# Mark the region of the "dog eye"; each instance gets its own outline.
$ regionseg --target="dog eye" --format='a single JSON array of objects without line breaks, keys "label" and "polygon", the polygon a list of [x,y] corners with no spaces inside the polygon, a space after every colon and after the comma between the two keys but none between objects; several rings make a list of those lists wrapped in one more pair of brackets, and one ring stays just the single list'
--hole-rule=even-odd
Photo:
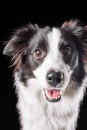
[{"label": "dog eye", "polygon": [[63,52],[64,54],[65,55],[69,56],[71,53],[71,47],[67,46],[65,47],[64,48]]},{"label": "dog eye", "polygon": [[34,58],[38,60],[40,60],[44,58],[46,54],[45,53],[42,49],[38,48],[34,51],[33,56]]}]

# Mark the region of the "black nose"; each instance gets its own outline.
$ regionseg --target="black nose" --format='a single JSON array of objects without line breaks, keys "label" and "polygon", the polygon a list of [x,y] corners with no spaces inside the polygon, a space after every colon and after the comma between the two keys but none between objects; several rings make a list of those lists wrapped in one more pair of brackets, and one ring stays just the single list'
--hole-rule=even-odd
[{"label": "black nose", "polygon": [[46,79],[47,77],[47,81],[51,86],[55,87],[59,84],[60,84],[64,77],[63,73],[59,72],[51,71],[47,74],[47,75]]}]

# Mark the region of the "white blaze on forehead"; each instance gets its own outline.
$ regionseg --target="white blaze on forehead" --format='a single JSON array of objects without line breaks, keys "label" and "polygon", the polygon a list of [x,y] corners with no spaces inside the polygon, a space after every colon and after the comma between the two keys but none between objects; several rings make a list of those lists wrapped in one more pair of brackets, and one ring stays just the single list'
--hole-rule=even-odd
[{"label": "white blaze on forehead", "polygon": [[45,58],[43,62],[34,72],[35,75],[43,88],[46,88],[48,85],[46,78],[46,76],[49,70],[54,69],[54,71],[57,67],[58,69],[59,64],[58,66],[61,57],[59,52],[58,51],[58,42],[59,44],[61,34],[59,30],[55,28],[53,28],[52,31],[47,34],[49,46],[49,52],[48,52],[46,57]]},{"label": "white blaze on forehead", "polygon": [[[57,54],[58,52],[58,46],[60,39],[61,33],[59,29],[54,28],[53,27],[52,32],[48,33],[48,41],[50,46],[50,50],[53,52],[55,53],[53,54]],[[56,53],[56,51],[57,51],[57,52]]]}]

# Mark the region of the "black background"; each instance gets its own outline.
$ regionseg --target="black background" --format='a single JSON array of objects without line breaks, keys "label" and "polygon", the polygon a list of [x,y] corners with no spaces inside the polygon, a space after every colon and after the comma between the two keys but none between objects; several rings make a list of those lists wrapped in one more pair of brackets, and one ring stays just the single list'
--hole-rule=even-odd
[{"label": "black background", "polygon": [[[15,88],[13,87],[12,68],[9,68],[10,62],[10,60],[6,57],[2,55],[2,52],[4,47],[2,44],[3,42],[1,41],[7,41],[10,37],[14,29],[15,29],[30,22],[31,23],[36,23],[40,25],[41,26],[49,25],[52,26],[59,26],[65,21],[71,19],[79,19],[84,26],[87,22],[87,10],[85,6],[85,3],[79,5],[79,2],[77,5],[74,3],[73,2],[69,4],[63,3],[62,2],[61,7],[59,3],[56,8],[54,5],[50,7],[50,2],[49,5],[46,7],[45,8],[46,2],[43,7],[43,9],[42,6],[37,7],[39,8],[33,7],[31,9],[31,5],[28,6],[30,7],[20,7],[20,6],[16,8],[17,7],[13,8],[12,7],[6,8],[2,7],[2,8],[0,11],[0,110],[0,130],[19,130],[19,125],[18,116],[16,108],[16,104],[17,98],[15,92]],[[83,103],[81,105],[81,109],[78,122],[78,126],[77,130],[80,130],[87,129],[87,96],[85,96],[84,99]]]}]

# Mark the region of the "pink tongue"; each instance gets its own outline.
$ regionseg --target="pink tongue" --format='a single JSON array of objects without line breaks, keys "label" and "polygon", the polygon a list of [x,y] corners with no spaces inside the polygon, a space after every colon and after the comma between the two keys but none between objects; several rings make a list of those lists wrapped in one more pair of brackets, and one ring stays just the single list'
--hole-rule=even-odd
[{"label": "pink tongue", "polygon": [[60,91],[58,90],[48,90],[48,95],[52,98],[54,99],[59,97],[60,95]]}]

